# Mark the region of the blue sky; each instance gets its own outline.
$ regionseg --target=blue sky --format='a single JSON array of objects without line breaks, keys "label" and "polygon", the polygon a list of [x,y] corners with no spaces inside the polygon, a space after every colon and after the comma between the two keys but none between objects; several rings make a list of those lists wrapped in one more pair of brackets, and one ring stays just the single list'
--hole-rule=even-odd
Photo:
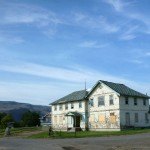
[{"label": "blue sky", "polygon": [[87,80],[87,88],[91,88],[97,80],[105,80],[123,83],[141,92],[150,94],[150,20],[149,16],[150,12],[150,0],[144,0],[141,1],[137,0],[43,0],[0,0],[0,85],[0,100],[10,100],[35,104],[47,105],[58,98],[75,90],[84,89],[84,81]]}]

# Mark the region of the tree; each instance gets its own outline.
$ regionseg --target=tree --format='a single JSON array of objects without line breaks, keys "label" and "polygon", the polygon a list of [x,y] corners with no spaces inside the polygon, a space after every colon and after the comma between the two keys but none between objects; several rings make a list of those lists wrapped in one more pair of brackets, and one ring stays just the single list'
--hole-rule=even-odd
[{"label": "tree", "polygon": [[1,113],[0,111],[0,123],[2,119],[2,118],[6,116],[8,114],[4,113]]},{"label": "tree", "polygon": [[1,119],[1,124],[2,128],[6,128],[7,127],[7,123],[12,122],[13,122],[13,117],[9,114],[8,114]]},{"label": "tree", "polygon": [[21,121],[23,125],[23,126],[27,126],[32,127],[33,126],[40,125],[40,122],[39,117],[40,117],[38,113],[37,112],[33,112],[29,111],[25,113],[24,113],[22,117]]}]

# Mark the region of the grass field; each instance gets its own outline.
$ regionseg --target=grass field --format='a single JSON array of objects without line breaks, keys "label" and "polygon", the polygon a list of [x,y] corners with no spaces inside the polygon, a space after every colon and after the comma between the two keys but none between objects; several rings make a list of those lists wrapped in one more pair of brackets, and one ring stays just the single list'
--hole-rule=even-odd
[{"label": "grass field", "polygon": [[54,132],[54,135],[50,136],[49,137],[48,132],[41,132],[41,133],[29,136],[28,138],[76,138],[91,137],[97,137],[112,136],[127,135],[135,134],[144,133],[150,132],[150,129],[131,129],[133,130],[129,129],[131,130],[117,131],[86,131],[76,132],[76,134],[73,132],[68,132],[58,131]]},{"label": "grass field", "polygon": [[[22,133],[29,132],[31,132],[41,130],[41,128],[39,127],[23,127],[21,128],[12,128],[11,131],[11,136],[16,136]],[[0,137],[3,137],[5,133],[5,129],[0,129]]]}]

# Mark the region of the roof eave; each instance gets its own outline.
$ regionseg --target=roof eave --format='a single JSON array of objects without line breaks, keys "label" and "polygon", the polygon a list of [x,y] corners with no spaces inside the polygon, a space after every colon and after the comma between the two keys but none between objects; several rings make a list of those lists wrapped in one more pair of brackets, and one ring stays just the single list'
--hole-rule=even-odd
[{"label": "roof eave", "polygon": [[84,99],[74,100],[67,101],[59,102],[55,102],[51,103],[51,107],[53,105],[62,104],[66,103],[79,101],[86,100],[86,98],[82,98]]}]

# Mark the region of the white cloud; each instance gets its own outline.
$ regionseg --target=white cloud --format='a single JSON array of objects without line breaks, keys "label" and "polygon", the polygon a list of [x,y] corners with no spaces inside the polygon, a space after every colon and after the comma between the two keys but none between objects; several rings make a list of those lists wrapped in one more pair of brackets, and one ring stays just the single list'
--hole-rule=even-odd
[{"label": "white cloud", "polygon": [[[30,27],[34,27],[38,29],[38,31],[44,34],[48,37],[52,37],[56,34],[57,26],[60,24],[64,24],[63,20],[55,13],[51,11],[38,6],[34,5],[22,3],[13,3],[5,2],[1,5],[0,6],[0,24],[2,27],[9,26],[12,28],[15,28],[16,26],[20,27],[24,27],[25,26],[26,28]],[[8,35],[7,37],[1,37],[0,41],[4,40],[7,41],[7,39],[9,43],[11,43],[9,39],[10,39],[9,36],[15,37],[13,38],[12,39],[13,43],[17,43],[22,42],[22,39],[16,36],[15,36],[11,34],[16,32],[10,32],[4,28],[3,33]],[[22,28],[18,28],[20,32],[21,29]]]},{"label": "white cloud", "polygon": [[131,62],[136,64],[140,64],[144,63],[140,60],[133,60],[129,62]]},{"label": "white cloud", "polygon": [[[150,20],[149,16],[145,15],[141,12],[142,13],[134,11],[134,9],[133,8],[129,9],[129,5],[130,6],[134,6],[130,4],[132,4],[136,2],[134,1],[127,2],[120,0],[105,0],[103,1],[110,5],[114,7],[115,11],[119,13],[120,15],[124,15],[122,16],[129,18],[127,19],[132,19],[138,21],[139,23],[143,23],[139,25],[141,25],[141,28],[139,28],[139,31],[143,33],[150,34]],[[131,37],[132,40],[132,36],[129,36],[128,38],[127,36],[127,39],[131,39],[129,38]],[[126,7],[127,5],[128,7]],[[145,27],[142,27],[143,26]]]},{"label": "white cloud", "polygon": [[8,82],[0,81],[0,100],[10,101],[14,101],[30,103],[35,104],[47,105],[51,102],[57,99],[66,94],[67,94],[75,89],[79,88],[81,86],[77,84],[60,83],[56,82],[48,82],[38,83],[24,82],[20,81],[19,83],[13,82]]},{"label": "white cloud", "polygon": [[25,42],[23,38],[21,37],[20,37],[13,35],[6,35],[5,33],[1,34],[0,32],[0,43],[6,43],[13,44],[17,44],[24,43]]},{"label": "white cloud", "polygon": [[120,0],[105,0],[103,1],[111,5],[115,10],[119,12],[122,11],[125,4]]},{"label": "white cloud", "polygon": [[150,56],[150,52],[146,52],[145,55],[146,56]]},{"label": "white cloud", "polygon": [[101,16],[94,17],[90,15],[81,13],[74,13],[73,20],[72,20],[74,24],[78,25],[79,26],[88,28],[92,29],[96,29],[97,32],[113,33],[119,32],[117,31],[120,29],[119,26],[118,26],[115,24],[111,22],[108,22],[108,21],[105,17],[100,15]]},{"label": "white cloud", "polygon": [[131,40],[136,38],[135,32],[136,34],[137,32],[137,31],[139,28],[137,25],[135,26],[131,26],[127,28],[129,29],[126,29],[126,31],[122,33],[122,35],[120,37],[121,40]]},{"label": "white cloud", "polygon": [[107,44],[100,44],[96,41],[85,41],[81,43],[80,42],[79,47],[88,48],[103,48],[109,45]]},{"label": "white cloud", "polygon": [[37,26],[46,26],[51,23],[56,24],[57,24],[61,23],[60,18],[59,20],[55,13],[49,11],[40,7],[18,3],[5,3],[4,6],[0,6],[2,7],[0,12],[1,12],[0,18],[1,17],[0,23],[3,24],[35,24]]},{"label": "white cloud", "polygon": [[[43,83],[39,81],[36,82],[38,83],[26,82],[20,81],[19,83],[13,82],[5,82],[0,81],[0,99],[9,100],[15,100],[39,104],[41,103],[43,104],[47,104],[58,98],[59,98],[75,90],[85,89],[84,88],[84,83],[85,79],[86,79],[88,86],[86,87],[90,88],[99,80],[105,80],[119,83],[123,83],[133,88],[143,92],[145,93],[149,91],[150,89],[150,88],[149,84],[132,81],[130,80],[100,72],[92,69],[90,68],[86,68],[79,66],[75,66],[71,68],[67,67],[69,69],[63,68],[53,67],[49,66],[45,66],[37,64],[22,62],[18,62],[18,65],[8,64],[10,65],[0,65],[0,69],[1,71],[5,71],[27,75],[36,76],[38,76],[42,78],[46,78],[50,79],[45,84],[45,82]],[[50,80],[52,79],[56,79],[54,80]]]}]

